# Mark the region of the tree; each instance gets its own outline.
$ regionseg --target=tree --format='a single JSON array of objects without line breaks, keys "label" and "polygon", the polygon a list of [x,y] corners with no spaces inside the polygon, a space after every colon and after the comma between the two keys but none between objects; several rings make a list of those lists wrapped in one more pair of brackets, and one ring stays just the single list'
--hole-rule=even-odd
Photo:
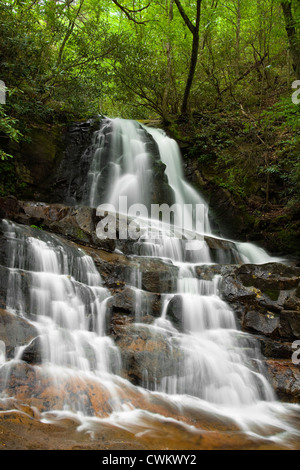
[{"label": "tree", "polygon": [[297,78],[300,79],[300,38],[298,29],[300,25],[299,15],[300,13],[300,0],[285,0],[281,2],[281,4],[285,21],[286,30],[288,38],[294,69]]},{"label": "tree", "polygon": [[186,115],[188,110],[188,102],[196,70],[198,58],[199,45],[200,41],[200,30],[201,8],[202,0],[197,0],[196,5],[196,19],[194,25],[186,13],[180,1],[181,0],[175,0],[176,5],[186,25],[192,34],[193,39],[192,44],[192,48],[190,60],[190,64],[188,76],[185,88],[184,95],[182,103],[181,110],[182,115]]},{"label": "tree", "polygon": [[[6,114],[2,105],[0,105],[0,135],[7,139],[11,141],[18,142],[22,136],[22,135],[16,126],[17,124],[17,120],[11,117]],[[0,149],[0,160],[6,160],[9,158],[13,158],[13,156],[4,151],[5,150]]]}]

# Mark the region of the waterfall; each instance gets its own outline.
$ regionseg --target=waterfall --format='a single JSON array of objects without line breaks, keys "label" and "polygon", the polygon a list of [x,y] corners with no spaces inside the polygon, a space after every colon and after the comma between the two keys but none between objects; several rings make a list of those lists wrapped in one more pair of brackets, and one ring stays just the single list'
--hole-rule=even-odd
[{"label": "waterfall", "polygon": [[[162,385],[161,390],[168,392],[176,389],[176,393],[192,395],[213,403],[242,406],[256,403],[261,400],[273,401],[275,396],[265,377],[250,366],[250,362],[245,353],[243,343],[246,338],[241,336],[237,329],[233,312],[221,299],[218,294],[219,277],[217,276],[211,281],[197,279],[192,267],[180,267],[178,282],[177,293],[169,296],[166,301],[168,305],[176,295],[180,300],[181,320],[183,334],[177,339],[184,354],[181,373],[179,377],[167,378]],[[164,310],[164,318],[168,313],[168,306]]]},{"label": "waterfall", "polygon": [[[143,219],[146,226],[151,225],[151,236],[132,242],[134,258],[158,259],[179,269],[175,290],[161,293],[161,313],[153,323],[143,323],[141,312],[146,296],[143,286],[143,275],[138,268],[132,268],[124,282],[134,292],[135,300],[133,326],[147,338],[162,341],[167,352],[158,353],[159,366],[153,374],[145,363],[142,384],[130,384],[127,375],[127,364],[122,363],[120,352],[107,329],[110,312],[110,300],[114,294],[106,287],[91,257],[81,249],[52,234],[3,220],[0,227],[4,235],[7,253],[8,283],[6,309],[13,314],[24,319],[37,329],[41,355],[40,364],[34,366],[36,373],[48,377],[54,387],[62,389],[62,400],[44,414],[45,422],[70,412],[76,415],[83,428],[96,425],[89,417],[134,433],[147,432],[150,421],[153,430],[158,430],[163,417],[153,405],[158,404],[166,417],[170,409],[182,416],[209,414],[225,424],[233,422],[239,428],[253,436],[279,441],[286,432],[297,433],[286,418],[295,409],[278,403],[266,376],[255,339],[238,329],[234,313],[219,295],[219,275],[210,280],[200,279],[194,267],[214,263],[205,236],[212,237],[207,203],[184,179],[180,152],[176,143],[159,130],[147,128],[132,121],[107,119],[94,137],[94,156],[88,175],[88,193],[83,203],[93,207],[107,203],[119,209],[119,199],[126,196],[128,205],[143,204],[149,211],[151,204],[151,186],[155,178],[153,171],[153,148],[164,167],[168,188],[176,206],[174,219],[176,223],[162,223],[156,218]],[[232,247],[229,256],[221,252],[220,259],[257,263],[273,260],[267,253],[251,244],[237,243],[230,240]],[[7,361],[4,348],[0,342],[0,370],[5,367],[6,381],[2,391],[5,395],[11,371],[22,360],[27,344],[15,351],[14,357]],[[194,238],[174,236],[177,232],[181,235],[186,223],[190,234],[196,224],[195,214],[200,216],[197,233]],[[105,405],[94,403],[92,389],[104,389]],[[87,393],[69,387],[69,381],[86,385]],[[175,420],[173,411],[169,423],[177,425],[181,419]],[[184,204],[188,209],[184,212],[176,213]],[[189,426],[189,433],[196,432],[194,426]],[[198,205],[203,209],[195,213],[194,209]],[[168,354],[169,360],[167,364],[164,354]]]},{"label": "waterfall", "polygon": [[[146,214],[143,219],[143,224],[149,224],[156,237],[141,238],[137,248],[140,248],[139,254],[169,258],[178,261],[190,261],[208,263],[212,262],[204,237],[205,234],[212,235],[209,216],[209,209],[206,201],[185,179],[182,168],[182,161],[179,147],[175,141],[167,136],[164,131],[144,126],[135,121],[119,119],[106,119],[94,137],[94,156],[88,176],[87,195],[83,202],[92,207],[96,207],[102,204],[107,204],[115,208],[116,213],[125,213],[132,215],[128,209],[137,204],[145,206]],[[153,156],[151,152],[157,152],[156,158],[166,166],[165,174],[167,178],[169,188],[173,196],[174,217],[166,223],[150,210],[150,198],[151,190],[155,177],[153,169]],[[251,243],[239,243],[229,240],[234,245],[235,257],[245,263],[263,264],[270,261],[281,261],[270,256],[262,249]],[[126,197],[126,205],[121,204]]]},{"label": "waterfall", "polygon": [[[35,229],[27,229],[7,221],[2,221],[1,228],[7,240],[7,262],[9,269],[9,276],[6,305],[8,310],[30,321],[37,328],[41,354],[41,364],[48,371],[57,387],[60,377],[74,376],[75,370],[77,376],[84,379],[85,375],[92,372],[99,380],[107,375],[120,372],[120,359],[118,350],[106,333],[106,305],[110,293],[102,286],[101,278],[91,258],[82,251],[69,246],[55,236]],[[77,411],[86,411],[81,403],[65,395],[63,405]],[[21,358],[25,348],[20,348],[10,366]]]}]

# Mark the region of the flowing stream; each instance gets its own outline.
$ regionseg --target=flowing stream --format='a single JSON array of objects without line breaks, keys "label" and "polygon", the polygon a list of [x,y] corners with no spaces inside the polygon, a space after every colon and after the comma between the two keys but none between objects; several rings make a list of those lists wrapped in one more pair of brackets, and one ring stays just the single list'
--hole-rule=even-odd
[{"label": "flowing stream", "polygon": [[[80,249],[51,234],[3,220],[0,227],[6,239],[8,278],[6,309],[26,320],[37,329],[41,354],[40,364],[33,366],[38,376],[51,382],[58,391],[58,397],[42,415],[46,423],[67,416],[75,416],[82,429],[89,431],[97,425],[114,426],[138,435],[159,433],[160,426],[167,422],[176,429],[180,426],[188,436],[198,435],[204,414],[229,429],[237,429],[255,438],[280,443],[299,438],[299,433],[293,423],[293,417],[298,411],[298,406],[279,403],[267,379],[256,341],[250,335],[239,331],[233,311],[219,296],[219,275],[210,280],[199,279],[195,272],[195,267],[214,263],[204,236],[212,236],[207,203],[184,179],[180,152],[176,143],[159,130],[147,128],[132,121],[108,120],[94,136],[95,153],[88,176],[88,195],[83,203],[95,207],[104,203],[113,204],[118,212],[120,197],[127,198],[128,207],[138,203],[150,208],[151,185],[153,181],[152,160],[144,139],[145,133],[153,139],[166,170],[167,179],[179,212],[175,218],[176,224],[163,224],[157,219],[143,218],[145,233],[151,224],[151,236],[142,236],[133,243],[133,258],[140,256],[159,259],[178,268],[178,278],[174,280],[177,289],[162,293],[161,315],[151,324],[141,323],[141,310],[146,298],[142,286],[142,272],[133,269],[125,283],[136,293],[135,325],[153,337],[159,336],[168,346],[170,367],[163,364],[164,358],[162,353],[160,368],[153,377],[145,365],[142,384],[134,385],[127,380],[120,352],[108,332],[111,292],[105,287],[92,259]],[[227,253],[219,251],[219,263],[262,263],[276,261],[255,245],[228,240],[233,248]],[[17,349],[13,357],[5,358],[5,349],[0,345],[0,365],[6,374],[3,396],[13,370],[23,359],[30,344]],[[192,234],[195,223],[194,207],[200,206],[197,234],[192,240],[187,237],[174,236],[177,231],[181,235],[186,225]],[[177,324],[171,321],[168,312],[174,302],[179,304],[180,318]],[[108,158],[105,130],[110,129],[111,140]],[[101,391],[95,398],[91,390],[95,388]],[[181,211],[182,205],[187,205],[187,210]],[[219,428],[213,421],[212,429]]]}]

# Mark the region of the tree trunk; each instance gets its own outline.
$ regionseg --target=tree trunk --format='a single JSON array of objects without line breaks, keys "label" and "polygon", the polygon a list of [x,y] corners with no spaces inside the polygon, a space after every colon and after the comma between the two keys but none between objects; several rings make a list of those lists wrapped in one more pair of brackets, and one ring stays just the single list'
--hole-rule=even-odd
[{"label": "tree trunk", "polygon": [[189,97],[194,78],[195,73],[198,59],[199,41],[200,41],[199,36],[199,29],[198,32],[193,35],[193,41],[191,57],[189,72],[188,78],[186,84],[183,100],[181,110],[182,115],[187,115]]},{"label": "tree trunk", "polygon": [[286,30],[289,42],[290,49],[293,62],[293,66],[297,79],[300,79],[300,43],[299,36],[297,33],[295,20],[293,16],[292,5],[292,1],[282,1],[281,4],[285,21],[286,26]]},{"label": "tree trunk", "polygon": [[193,36],[193,40],[189,71],[188,78],[186,84],[183,100],[181,108],[181,113],[183,116],[187,114],[188,108],[188,103],[191,89],[193,82],[197,64],[200,39],[200,28],[201,8],[202,0],[197,0],[197,6],[196,21],[195,26],[191,21],[186,14],[179,0],[175,0],[175,2],[181,15],[187,26],[190,30]]},{"label": "tree trunk", "polygon": [[[168,119],[168,115],[169,95],[173,80],[173,74],[172,51],[172,46],[170,41],[168,40],[165,46],[167,60],[166,81],[166,85],[163,93],[162,106],[163,118],[166,122]],[[170,25],[173,20],[173,8],[174,0],[170,0],[170,3],[166,0],[166,12],[168,19],[168,23],[169,21]],[[172,85],[175,87],[175,84]]]}]

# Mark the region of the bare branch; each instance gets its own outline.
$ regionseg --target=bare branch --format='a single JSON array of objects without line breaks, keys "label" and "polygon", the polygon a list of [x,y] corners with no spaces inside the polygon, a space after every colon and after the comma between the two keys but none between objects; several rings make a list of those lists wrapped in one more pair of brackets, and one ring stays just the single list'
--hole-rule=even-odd
[{"label": "bare branch", "polygon": [[76,21],[79,16],[85,0],[80,0],[80,3],[76,13],[75,17],[72,22],[71,20],[69,23],[68,29],[60,47],[59,54],[58,52],[57,64],[56,62],[57,67],[61,64],[64,51],[65,48],[68,41],[72,34],[76,24]]},{"label": "bare branch", "polygon": [[140,12],[146,9],[150,6],[150,3],[146,6],[142,8],[135,10],[128,9],[128,8],[123,6],[116,0],[112,0],[115,5],[123,12],[130,21],[132,21],[137,24],[144,25],[146,24],[146,21],[140,21],[135,19],[132,15],[132,14]]}]

